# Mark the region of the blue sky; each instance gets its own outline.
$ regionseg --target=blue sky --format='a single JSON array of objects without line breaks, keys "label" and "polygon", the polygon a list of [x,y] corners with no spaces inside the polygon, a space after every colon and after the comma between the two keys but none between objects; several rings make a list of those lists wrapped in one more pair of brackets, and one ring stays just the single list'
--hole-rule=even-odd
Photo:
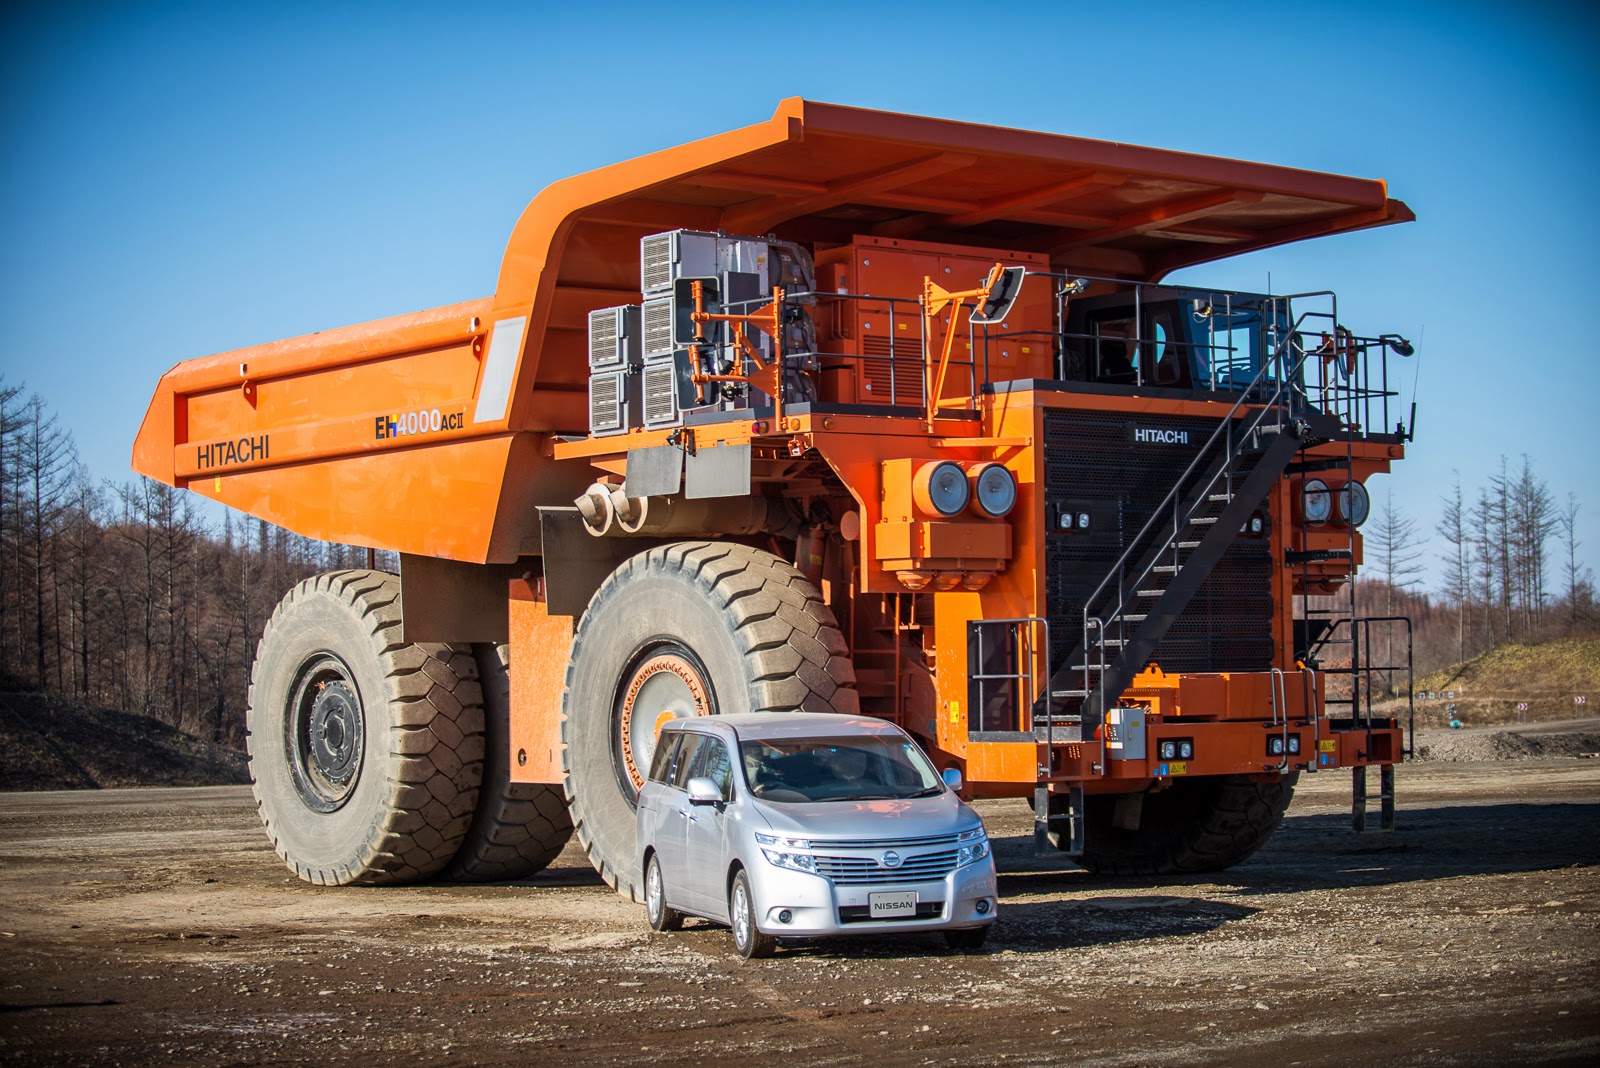
[{"label": "blue sky", "polygon": [[1342,317],[1363,334],[1396,329],[1419,342],[1419,436],[1409,460],[1374,488],[1432,527],[1455,468],[1471,488],[1505,455],[1528,453],[1557,496],[1581,495],[1583,557],[1600,561],[1600,483],[1593,448],[1600,380],[1589,274],[1600,239],[1600,76],[1592,57],[1600,21],[1581,3],[1451,4],[1001,5],[821,3],[692,9],[659,4],[533,4],[11,4],[0,29],[0,373],[40,392],[76,434],[82,456],[98,477],[127,478],[129,445],[159,374],[179,359],[489,294],[514,220],[541,186],[569,174],[762,119],[788,95],[1386,178],[1419,215],[1418,223],[1263,252],[1187,272],[1185,279],[1233,289],[1338,290]]}]

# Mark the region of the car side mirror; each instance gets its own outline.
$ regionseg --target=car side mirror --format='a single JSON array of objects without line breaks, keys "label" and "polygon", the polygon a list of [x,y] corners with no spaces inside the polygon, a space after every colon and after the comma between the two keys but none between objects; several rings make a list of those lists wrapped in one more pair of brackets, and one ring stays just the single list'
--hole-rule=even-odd
[{"label": "car side mirror", "polygon": [[963,779],[961,771],[956,768],[948,768],[943,770],[942,774],[942,778],[946,786],[953,791],[959,791],[963,783]]},{"label": "car side mirror", "polygon": [[688,799],[691,805],[721,804],[723,800],[722,793],[713,780],[706,777],[696,777],[690,779],[687,784]]}]

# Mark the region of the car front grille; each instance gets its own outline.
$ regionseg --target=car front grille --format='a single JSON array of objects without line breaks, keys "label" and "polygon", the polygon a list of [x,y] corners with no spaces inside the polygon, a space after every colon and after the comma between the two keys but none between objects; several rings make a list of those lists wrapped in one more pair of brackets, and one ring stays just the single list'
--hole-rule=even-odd
[{"label": "car front grille", "polygon": [[816,850],[856,850],[915,849],[941,846],[952,847],[958,842],[958,834],[944,834],[932,836],[855,840],[813,840]]},{"label": "car front grille", "polygon": [[817,872],[838,885],[852,886],[911,883],[941,880],[956,868],[957,853],[955,849],[906,857],[898,867],[890,868],[882,865],[878,857],[822,855],[816,856]]}]

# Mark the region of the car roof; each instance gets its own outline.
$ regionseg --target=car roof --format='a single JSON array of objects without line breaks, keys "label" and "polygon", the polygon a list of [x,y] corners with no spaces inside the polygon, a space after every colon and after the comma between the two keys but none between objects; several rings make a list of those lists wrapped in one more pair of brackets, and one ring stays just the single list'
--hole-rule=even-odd
[{"label": "car roof", "polygon": [[877,718],[828,713],[787,712],[783,713],[744,713],[707,717],[686,717],[669,720],[663,725],[662,730],[708,730],[723,734],[728,727],[740,740],[767,740],[849,736],[872,737],[900,737],[903,733],[893,723]]}]

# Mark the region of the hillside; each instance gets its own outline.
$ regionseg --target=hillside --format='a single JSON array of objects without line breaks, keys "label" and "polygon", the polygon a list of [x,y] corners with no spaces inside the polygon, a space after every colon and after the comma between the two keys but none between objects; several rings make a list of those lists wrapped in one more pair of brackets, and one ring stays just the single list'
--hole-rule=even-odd
[{"label": "hillside", "polygon": [[0,791],[74,789],[89,787],[190,786],[248,782],[246,754],[198,739],[147,717],[80,705],[51,694],[17,689],[7,684],[0,688]]},{"label": "hillside", "polygon": [[[1418,726],[1445,726],[1449,719],[1448,704],[1455,703],[1457,717],[1471,725],[1540,721],[1600,714],[1600,636],[1559,639],[1537,644],[1509,644],[1475,658],[1418,678],[1416,685]],[[1422,695],[1429,693],[1440,695],[1430,700]],[[1444,695],[1454,693],[1453,701]]]}]

